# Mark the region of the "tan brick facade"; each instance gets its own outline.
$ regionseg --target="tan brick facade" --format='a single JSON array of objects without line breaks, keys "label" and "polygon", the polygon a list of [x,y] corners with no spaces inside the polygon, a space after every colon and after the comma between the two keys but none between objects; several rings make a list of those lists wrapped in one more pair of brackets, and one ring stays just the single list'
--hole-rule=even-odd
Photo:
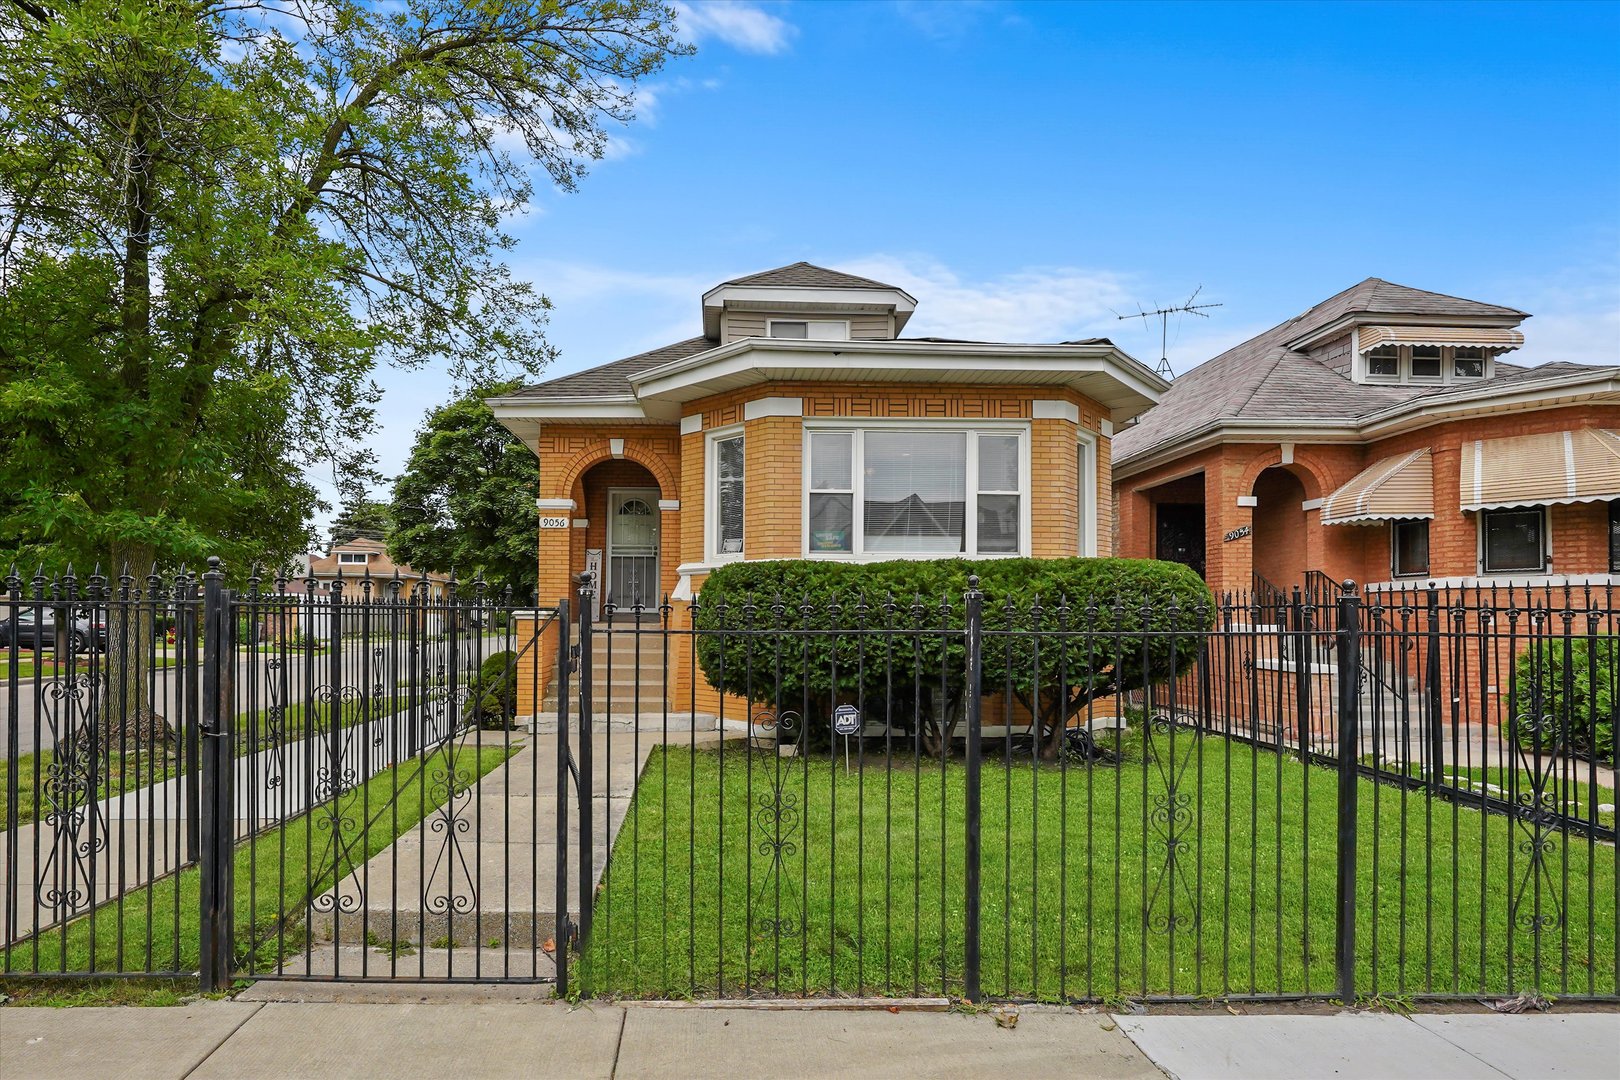
[{"label": "tan brick facade", "polygon": [[[605,547],[607,492],[611,487],[658,487],[661,498],[680,505],[662,515],[660,574],[662,591],[673,596],[671,626],[689,627],[688,604],[679,598],[700,590],[708,572],[710,549],[705,452],[712,432],[737,426],[745,435],[745,557],[751,559],[798,558],[804,555],[804,423],[806,419],[914,418],[920,420],[1014,420],[1028,423],[1030,455],[1030,553],[1036,557],[1068,557],[1080,552],[1076,496],[1079,438],[1083,429],[1093,443],[1096,551],[1111,554],[1115,526],[1104,408],[1085,397],[1060,387],[961,387],[897,384],[830,386],[826,383],[770,383],[689,403],[684,414],[702,417],[702,430],[681,434],[677,425],[554,424],[543,429],[538,441],[542,516],[567,514],[587,527],[540,530],[540,595],[543,603],[572,593],[572,578],[585,568],[586,549]],[[691,685],[690,639],[671,638],[670,708],[714,713],[722,707],[710,687]],[[525,662],[523,712],[532,704],[531,685],[543,696],[553,670],[555,644],[542,643]],[[796,400],[803,416],[773,415],[744,419],[747,402],[766,398]],[[1037,401],[1060,402],[1076,411],[1080,421],[1035,417]],[[727,716],[746,715],[742,702],[725,702]],[[572,509],[546,509],[547,501],[572,500]],[[613,440],[623,439],[621,457],[613,455]],[[683,586],[679,568],[689,569]]]}]

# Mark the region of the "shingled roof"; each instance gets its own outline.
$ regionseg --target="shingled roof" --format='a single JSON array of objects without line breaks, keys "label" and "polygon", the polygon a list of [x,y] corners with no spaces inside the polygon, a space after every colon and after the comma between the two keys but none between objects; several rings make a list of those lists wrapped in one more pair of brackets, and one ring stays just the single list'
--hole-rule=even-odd
[{"label": "shingled roof", "polygon": [[[1458,387],[1356,383],[1347,374],[1286,345],[1351,314],[1481,317],[1518,321],[1529,316],[1515,309],[1416,289],[1370,277],[1179,376],[1154,408],[1116,435],[1113,446],[1116,467],[1221,421],[1310,420],[1349,422],[1413,399],[1457,392]],[[1524,370],[1499,362],[1497,380],[1533,381],[1582,371],[1581,366],[1562,364]]]},{"label": "shingled roof", "polygon": [[811,288],[861,288],[894,289],[899,287],[866,278],[828,269],[803,261],[723,282],[721,285],[802,287]]},{"label": "shingled roof", "polygon": [[522,388],[510,396],[516,398],[530,397],[541,399],[586,398],[633,394],[630,377],[658,366],[717,348],[720,343],[717,339],[699,336],[664,346],[579,372]]}]

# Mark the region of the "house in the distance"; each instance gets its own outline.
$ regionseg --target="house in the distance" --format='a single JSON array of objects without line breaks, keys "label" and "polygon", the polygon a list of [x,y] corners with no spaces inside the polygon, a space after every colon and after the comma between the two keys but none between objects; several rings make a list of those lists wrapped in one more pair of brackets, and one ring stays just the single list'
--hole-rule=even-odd
[{"label": "house in the distance", "polygon": [[[675,628],[686,624],[686,605],[715,567],[736,560],[795,558],[835,560],[1109,554],[1112,535],[1111,439],[1118,428],[1151,406],[1168,384],[1106,339],[1027,345],[908,337],[903,333],[919,301],[897,286],[802,263],[721,282],[700,297],[698,333],[686,339],[530,387],[491,402],[497,417],[539,455],[539,591],[542,601],[571,595],[574,574],[597,571],[602,601],[624,614],[639,604],[654,609],[668,596]],[[692,665],[674,656],[671,701],[712,708],[710,690],[683,684]]]},{"label": "house in the distance", "polygon": [[387,600],[393,595],[391,582],[397,575],[401,580],[400,599],[407,599],[420,593],[430,600],[438,600],[446,594],[450,580],[448,575],[421,572],[393,560],[381,540],[365,537],[357,537],[343,543],[330,545],[326,555],[309,555],[306,574],[290,583],[289,589],[304,589],[309,578],[316,582],[316,596],[329,596],[334,583],[341,578],[343,585],[342,595],[344,602],[357,602],[364,599]]},{"label": "house in the distance", "polygon": [[1522,343],[1523,311],[1368,279],[1179,376],[1157,406],[1117,433],[1113,443],[1119,555],[1179,560],[1198,569],[1214,589],[1274,597],[1300,586],[1319,599],[1346,577],[1377,588],[1401,581],[1437,584],[1607,582],[1620,561],[1620,369],[1559,363],[1525,369],[1506,360]]}]

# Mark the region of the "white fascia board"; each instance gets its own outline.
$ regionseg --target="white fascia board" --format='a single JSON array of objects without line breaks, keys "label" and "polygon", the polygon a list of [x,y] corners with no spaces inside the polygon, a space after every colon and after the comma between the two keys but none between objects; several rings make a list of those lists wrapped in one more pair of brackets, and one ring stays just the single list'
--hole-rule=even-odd
[{"label": "white fascia board", "polygon": [[[775,370],[804,368],[809,361],[827,377],[845,370],[884,370],[897,373],[913,373],[924,378],[957,370],[1015,375],[1022,373],[1104,374],[1150,405],[1169,388],[1169,383],[1115,346],[979,344],[879,341],[816,341],[781,339],[744,339],[691,358],[684,358],[631,377],[640,401],[646,402],[667,395],[674,399],[700,381],[757,372],[763,382]],[[686,397],[704,396],[700,390]]]},{"label": "white fascia board", "polygon": [[1363,418],[1360,426],[1366,435],[1383,437],[1404,426],[1423,426],[1446,419],[1449,415],[1474,411],[1483,406],[1492,411],[1507,407],[1539,406],[1544,407],[1559,404],[1566,398],[1605,395],[1620,396],[1620,376],[1610,370],[1575,373],[1565,377],[1537,382],[1522,389],[1505,393],[1488,385],[1471,387],[1462,392],[1415,399],[1392,406]]},{"label": "white fascia board", "polygon": [[617,395],[608,397],[538,399],[534,398],[494,398],[487,401],[497,419],[536,419],[540,420],[593,419],[650,419],[649,414],[635,397]]},{"label": "white fascia board", "polygon": [[1225,443],[1258,443],[1292,441],[1309,444],[1322,443],[1355,443],[1365,441],[1352,422],[1318,419],[1249,421],[1219,420],[1205,424],[1146,454],[1121,458],[1112,463],[1115,482],[1165,463]]}]

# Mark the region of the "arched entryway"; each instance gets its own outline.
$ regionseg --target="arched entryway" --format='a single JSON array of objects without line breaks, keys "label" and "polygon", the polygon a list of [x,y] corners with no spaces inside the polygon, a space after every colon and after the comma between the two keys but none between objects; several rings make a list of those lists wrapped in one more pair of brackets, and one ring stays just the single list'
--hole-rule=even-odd
[{"label": "arched entryway", "polygon": [[1273,466],[1260,472],[1253,489],[1254,498],[1252,550],[1256,587],[1262,587],[1268,583],[1286,591],[1304,582],[1305,570],[1309,569],[1307,515],[1304,505],[1307,495],[1301,480],[1287,467]]},{"label": "arched entryway", "polygon": [[662,599],[660,550],[662,539],[661,491],[656,477],[644,466],[628,459],[614,459],[600,462],[586,471],[580,480],[586,513],[585,568],[600,574],[602,602],[627,616],[636,605],[655,610]]}]

